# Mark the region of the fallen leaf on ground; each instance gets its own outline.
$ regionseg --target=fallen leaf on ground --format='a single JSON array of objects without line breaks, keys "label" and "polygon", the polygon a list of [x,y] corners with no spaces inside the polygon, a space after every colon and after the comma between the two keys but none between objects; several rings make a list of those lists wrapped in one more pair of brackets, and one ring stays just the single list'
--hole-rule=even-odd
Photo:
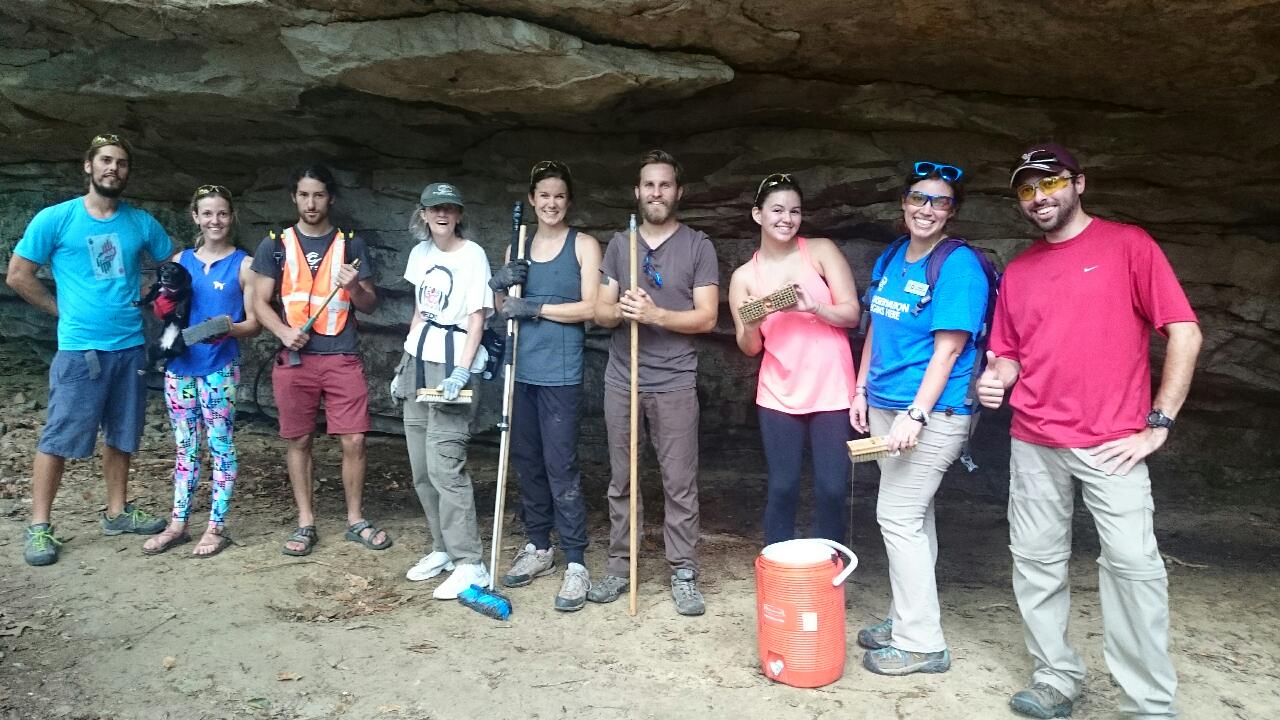
[{"label": "fallen leaf on ground", "polygon": [[282,682],[287,681],[294,681],[299,680],[303,677],[298,674],[290,672],[279,672],[277,675],[277,680]]}]

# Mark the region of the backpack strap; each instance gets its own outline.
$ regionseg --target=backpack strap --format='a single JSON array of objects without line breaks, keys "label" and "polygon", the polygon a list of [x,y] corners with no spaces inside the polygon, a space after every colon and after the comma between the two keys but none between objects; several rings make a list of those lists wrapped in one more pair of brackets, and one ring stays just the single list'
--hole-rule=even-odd
[{"label": "backpack strap", "polygon": [[898,250],[909,241],[909,235],[902,235],[890,243],[887,247],[877,258],[873,265],[870,282],[867,286],[861,299],[862,311],[858,331],[864,338],[870,326],[871,316],[870,307],[889,263]]},{"label": "backpack strap", "polygon": [[965,402],[973,411],[968,435],[962,446],[959,461],[970,473],[979,468],[971,454],[971,441],[980,418],[981,407],[977,400],[977,381],[985,369],[985,354],[1001,275],[984,252],[974,247],[962,238],[949,238],[940,242],[934,249],[927,261],[925,270],[928,294],[921,298],[912,312],[918,314],[932,300],[932,294],[946,260],[957,248],[966,247],[974,255],[988,281],[987,301],[982,324],[973,339],[976,353]]}]

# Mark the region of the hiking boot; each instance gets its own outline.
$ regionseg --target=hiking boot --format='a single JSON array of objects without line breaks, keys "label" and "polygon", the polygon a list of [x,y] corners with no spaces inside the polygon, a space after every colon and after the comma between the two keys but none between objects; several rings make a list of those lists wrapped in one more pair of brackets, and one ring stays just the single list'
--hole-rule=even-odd
[{"label": "hiking boot", "polygon": [[406,578],[411,581],[423,581],[434,577],[445,571],[452,571],[455,566],[447,552],[440,551],[434,551],[424,556],[412,567],[406,573]]},{"label": "hiking boot", "polygon": [[879,623],[861,629],[857,635],[857,641],[860,646],[873,650],[888,647],[892,640],[892,618],[887,618]]},{"label": "hiking boot", "polygon": [[950,667],[950,655],[947,649],[929,653],[911,652],[890,646],[867,651],[863,659],[863,666],[870,671],[877,674],[895,676],[916,673],[945,673]]},{"label": "hiking boot", "polygon": [[24,559],[30,566],[44,566],[56,563],[62,542],[53,535],[51,523],[37,523],[27,527],[24,545]]},{"label": "hiking boot", "polygon": [[537,550],[532,543],[528,543],[517,555],[511,568],[501,579],[502,585],[509,588],[522,587],[530,584],[534,578],[547,574],[553,571],[555,563],[554,558],[554,548],[543,550]]},{"label": "hiking boot", "polygon": [[143,510],[136,508],[131,504],[126,504],[121,514],[114,517],[108,517],[104,512],[101,517],[101,524],[104,535],[113,536],[128,533],[151,535],[161,532],[168,524],[164,518],[157,517]]},{"label": "hiking boot", "polygon": [[677,569],[671,578],[672,594],[677,611],[680,615],[693,616],[702,615],[705,611],[705,606],[702,594],[698,591],[693,570],[685,568]]},{"label": "hiking boot", "polygon": [[564,579],[560,590],[554,601],[554,609],[561,611],[570,612],[579,610],[584,606],[590,584],[588,570],[581,564],[570,561],[564,574]]},{"label": "hiking boot", "polygon": [[1054,687],[1044,682],[1036,682],[1030,687],[1015,693],[1012,697],[1010,703],[1012,709],[1017,712],[1031,717],[1047,719],[1066,717],[1070,716],[1072,712],[1073,702]]},{"label": "hiking boot", "polygon": [[473,584],[485,589],[489,585],[490,577],[483,563],[457,563],[455,569],[447,579],[433,590],[433,598],[440,600],[455,600],[459,594]]},{"label": "hiking boot", "polygon": [[591,585],[586,594],[586,600],[597,603],[610,603],[616,601],[621,594],[629,590],[629,579],[607,574],[601,581]]}]

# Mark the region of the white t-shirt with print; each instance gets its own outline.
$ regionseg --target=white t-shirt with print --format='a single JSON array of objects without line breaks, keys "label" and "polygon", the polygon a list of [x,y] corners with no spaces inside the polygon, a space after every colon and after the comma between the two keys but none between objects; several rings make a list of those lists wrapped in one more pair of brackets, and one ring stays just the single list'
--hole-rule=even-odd
[{"label": "white t-shirt with print", "polygon": [[[432,321],[440,325],[456,325],[466,330],[468,316],[483,307],[486,320],[494,313],[494,294],[487,284],[492,274],[483,249],[477,244],[468,240],[450,252],[441,251],[432,241],[419,242],[411,251],[403,277],[415,287],[415,310],[421,322],[411,330],[404,344],[405,351],[416,358],[421,334],[427,331],[422,360],[445,363],[445,338],[448,331],[424,321]],[[466,333],[454,332],[454,352],[453,364],[459,363],[467,341]],[[487,359],[487,350],[480,344],[470,369],[473,373],[482,370]]]}]

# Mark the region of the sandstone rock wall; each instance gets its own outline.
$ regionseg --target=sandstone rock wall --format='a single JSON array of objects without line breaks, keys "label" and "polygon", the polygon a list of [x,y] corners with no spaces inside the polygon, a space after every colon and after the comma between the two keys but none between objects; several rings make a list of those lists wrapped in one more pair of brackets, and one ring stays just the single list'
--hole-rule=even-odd
[{"label": "sandstone rock wall", "polygon": [[[532,163],[554,157],[572,165],[579,190],[571,219],[604,242],[631,212],[635,157],[658,145],[681,156],[689,176],[682,217],[716,239],[723,279],[754,250],[756,233],[747,211],[755,184],[770,171],[793,171],[806,190],[806,233],[836,238],[862,281],[875,254],[895,233],[899,179],[909,160],[924,158],[961,163],[972,178],[956,230],[1009,260],[1031,236],[1006,190],[1009,162],[1028,142],[1053,138],[1077,149],[1089,172],[1086,206],[1098,214],[1144,225],[1161,241],[1202,318],[1206,339],[1192,405],[1203,421],[1198,443],[1177,446],[1207,478],[1276,477],[1273,409],[1280,404],[1280,211],[1275,201],[1280,165],[1273,114],[1280,101],[1280,1],[1196,0],[1159,6],[1115,1],[1073,4],[809,1],[564,0],[552,3],[505,0],[459,2],[264,0],[10,0],[0,13],[0,262],[36,210],[80,191],[78,158],[89,136],[115,129],[135,139],[139,153],[129,196],[155,213],[176,238],[191,236],[184,200],[202,182],[224,183],[237,193],[242,242],[252,247],[264,231],[294,218],[283,180],[289,166],[308,158],[325,158],[341,172],[340,222],[365,234],[374,247],[385,303],[363,322],[376,411],[395,426],[384,386],[409,312],[407,288],[399,278],[409,247],[406,223],[422,185],[445,178],[463,188],[472,232],[496,261],[506,236],[510,204],[523,194]],[[737,353],[724,307],[719,328],[701,341],[702,393],[719,425],[751,426],[754,363]],[[52,325],[0,291],[0,334],[50,343]],[[596,398],[604,338],[592,335],[588,397]],[[1251,457],[1235,458],[1216,448],[1229,436]],[[247,363],[255,367],[271,340],[261,338]]]}]

